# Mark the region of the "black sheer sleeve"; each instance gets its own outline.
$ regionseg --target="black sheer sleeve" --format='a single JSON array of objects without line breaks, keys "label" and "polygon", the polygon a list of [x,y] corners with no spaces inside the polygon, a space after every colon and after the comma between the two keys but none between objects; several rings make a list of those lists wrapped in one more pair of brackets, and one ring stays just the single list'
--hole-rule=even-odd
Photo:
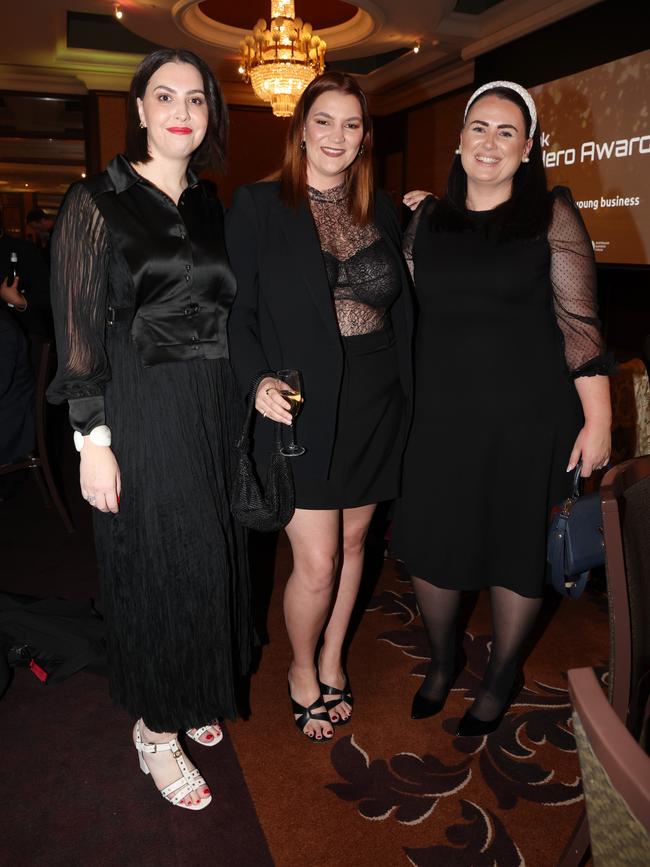
[{"label": "black sheer sleeve", "polygon": [[596,269],[592,245],[579,212],[568,189],[557,186],[553,191],[553,212],[548,234],[551,257],[550,275],[553,288],[555,315],[564,339],[564,350],[568,369],[574,377],[598,375],[607,375],[612,372],[614,365],[613,357],[606,352],[598,318],[596,286]]},{"label": "black sheer sleeve", "polygon": [[402,247],[405,259],[412,279],[414,279],[414,272],[413,249],[418,228],[423,214],[429,216],[432,212],[436,199],[432,196],[428,196],[420,202],[410,219],[403,236]]},{"label": "black sheer sleeve", "polygon": [[51,283],[52,303],[57,344],[58,366],[56,375],[48,390],[48,399],[54,403],[70,402],[70,421],[74,428],[85,434],[98,424],[104,423],[104,386],[111,375],[104,344],[108,285],[108,263],[109,241],[104,221],[84,184],[77,184],[67,195],[53,233]]}]

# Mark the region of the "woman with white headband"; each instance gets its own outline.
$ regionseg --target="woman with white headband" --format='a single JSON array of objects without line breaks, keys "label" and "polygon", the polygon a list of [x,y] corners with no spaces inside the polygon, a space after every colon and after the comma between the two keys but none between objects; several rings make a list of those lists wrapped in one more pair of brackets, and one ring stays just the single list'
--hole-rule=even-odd
[{"label": "woman with white headband", "polygon": [[607,374],[612,364],[604,351],[596,309],[596,277],[592,245],[568,189],[547,190],[536,110],[531,95],[517,83],[496,80],[479,88],[469,99],[445,197],[421,201],[406,235],[406,254],[412,265],[419,310],[415,355],[415,416],[405,460],[403,491],[393,530],[393,550],[409,570],[431,646],[431,664],[411,707],[414,720],[431,716],[441,711],[460,667],[455,625],[462,592],[490,588],[493,628],[490,659],[475,701],[459,723],[458,735],[477,736],[495,731],[523,682],[520,669],[523,648],[542,605],[549,509],[569,494],[572,471],[580,460],[584,477],[609,460],[611,415]]}]

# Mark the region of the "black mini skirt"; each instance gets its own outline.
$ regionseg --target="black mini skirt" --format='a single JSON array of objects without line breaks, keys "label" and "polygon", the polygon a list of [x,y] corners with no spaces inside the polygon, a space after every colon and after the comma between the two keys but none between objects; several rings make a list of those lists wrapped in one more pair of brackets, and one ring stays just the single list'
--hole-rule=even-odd
[{"label": "black mini skirt", "polygon": [[398,495],[402,454],[402,427],[404,423],[404,399],[399,374],[397,348],[392,330],[386,329],[378,332],[341,338],[344,352],[344,369],[339,400],[335,441],[328,479],[311,478],[308,461],[299,468],[300,457],[295,459],[296,508],[316,510],[351,508],[393,499]]}]

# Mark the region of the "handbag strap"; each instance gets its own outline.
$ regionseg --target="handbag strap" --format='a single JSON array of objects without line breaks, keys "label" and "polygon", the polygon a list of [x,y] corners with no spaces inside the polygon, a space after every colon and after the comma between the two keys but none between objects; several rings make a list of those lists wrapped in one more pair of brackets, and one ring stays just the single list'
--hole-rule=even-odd
[{"label": "handbag strap", "polygon": [[[255,401],[257,390],[261,381],[271,374],[267,371],[255,378],[247,398],[246,411],[241,434],[235,445],[238,450],[243,453],[249,453],[250,451],[252,428],[253,430],[253,418],[255,410]],[[282,447],[282,440],[280,423],[274,421],[275,431],[275,441],[276,451],[279,452]]]},{"label": "handbag strap", "polygon": [[578,498],[581,494],[581,487],[582,479],[581,475],[582,465],[582,461],[579,461],[575,468],[573,479],[572,488],[572,492],[571,496],[574,500]]}]

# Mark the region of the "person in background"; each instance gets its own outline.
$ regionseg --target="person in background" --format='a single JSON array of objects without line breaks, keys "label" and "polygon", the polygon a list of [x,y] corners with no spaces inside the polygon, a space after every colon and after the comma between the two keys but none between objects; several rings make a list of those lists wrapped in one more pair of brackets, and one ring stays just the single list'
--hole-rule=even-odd
[{"label": "person in background", "polygon": [[34,208],[27,213],[26,220],[27,227],[33,237],[33,242],[42,255],[49,269],[50,259],[50,239],[54,221],[40,208]]},{"label": "person in background", "polygon": [[[41,254],[32,243],[6,233],[0,209],[0,282],[0,301],[7,305],[12,312],[17,314],[16,321],[27,334],[34,334],[45,337],[51,336],[53,332],[51,313],[49,278],[49,267]],[[5,282],[11,266],[12,253],[17,259],[16,268],[19,277],[10,288]]]},{"label": "person in background", "polygon": [[[333,724],[343,724],[351,718],[353,697],[343,666],[343,648],[362,573],[366,534],[377,503],[396,497],[410,409],[411,379],[410,347],[412,312],[408,278],[401,254],[401,235],[392,201],[373,187],[371,120],[365,96],[353,77],[332,71],[314,80],[303,92],[290,123],[281,178],[239,188],[225,226],[228,250],[237,281],[237,293],[228,324],[232,359],[244,395],[262,375],[256,393],[255,461],[263,479],[273,443],[274,423],[290,424],[292,418],[274,372],[287,367],[301,370],[305,398],[297,428],[305,454],[292,459],[297,509],[286,529],[293,553],[293,569],[285,588],[284,613],[293,656],[287,676],[297,728],[315,742],[333,736]],[[322,636],[322,647],[316,661],[316,649]]]},{"label": "person in background", "polygon": [[[489,662],[476,698],[457,728],[460,736],[481,736],[496,729],[520,686],[521,651],[540,610],[545,584],[547,527],[551,508],[569,494],[574,467],[581,461],[583,477],[604,466],[609,460],[611,415],[608,376],[613,362],[604,349],[596,310],[596,275],[592,245],[568,189],[547,190],[536,110],[531,95],[517,83],[498,81],[480,87],[469,99],[444,198],[426,198],[418,207],[406,237],[407,257],[412,263],[419,314],[415,347],[415,397],[413,425],[406,454],[402,496],[396,509],[391,549],[409,571],[431,647],[431,664],[412,705],[412,718],[430,717],[441,710],[458,671],[456,623],[462,592],[490,587],[493,633]],[[405,198],[412,205],[418,195]]]},{"label": "person in background", "polygon": [[229,119],[220,88],[206,64],[192,52],[164,48],[147,55],[136,69],[128,99],[125,155],[118,155],[100,175],[72,186],[65,200],[53,234],[52,284],[59,366],[47,396],[54,402],[68,401],[75,444],[80,453],[81,494],[94,509],[96,546],[107,627],[111,693],[137,721],[132,732],[141,767],[169,803],[195,811],[211,802],[210,790],[178,741],[179,730],[201,745],[214,746],[223,738],[217,718],[236,716],[236,683],[249,666],[252,638],[246,535],[231,516],[229,502],[235,439],[241,424],[241,403],[228,358],[226,319],[236,289],[223,240],[223,209],[196,178],[200,168],[223,168]]},{"label": "person in background", "polygon": [[[0,308],[0,465],[8,464],[25,457],[35,448],[35,421],[34,412],[35,390],[34,377],[30,360],[28,340],[8,310]],[[14,480],[8,476],[0,476],[0,499],[4,498],[14,489]],[[0,292],[6,289],[4,282],[0,288]]]}]

